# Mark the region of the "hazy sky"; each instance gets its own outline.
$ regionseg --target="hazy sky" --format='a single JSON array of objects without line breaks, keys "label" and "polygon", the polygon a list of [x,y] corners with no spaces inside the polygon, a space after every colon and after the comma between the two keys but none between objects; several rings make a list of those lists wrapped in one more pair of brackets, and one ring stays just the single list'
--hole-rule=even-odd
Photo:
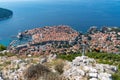
[{"label": "hazy sky", "polygon": [[29,1],[44,1],[42,0],[0,0],[0,2],[15,2],[20,1],[18,2]]},{"label": "hazy sky", "polygon": [[20,1],[18,2],[30,1],[38,1],[43,2],[47,1],[48,2],[53,1],[57,1],[55,2],[60,1],[81,1],[79,0],[0,0],[0,2],[16,2]]},{"label": "hazy sky", "polygon": [[[56,1],[56,0],[0,0],[1,1],[5,2],[5,1],[10,1],[11,3],[12,1]],[[66,1],[66,0],[58,0],[58,1]],[[67,0],[68,1],[68,0]]]}]

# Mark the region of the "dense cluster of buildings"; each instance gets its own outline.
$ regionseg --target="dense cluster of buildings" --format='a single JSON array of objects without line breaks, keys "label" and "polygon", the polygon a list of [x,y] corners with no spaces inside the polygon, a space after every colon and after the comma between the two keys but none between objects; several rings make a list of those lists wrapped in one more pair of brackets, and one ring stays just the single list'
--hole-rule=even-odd
[{"label": "dense cluster of buildings", "polygon": [[39,54],[57,52],[58,50],[58,49],[56,51],[56,48],[60,48],[59,51],[61,51],[67,47],[71,47],[69,46],[74,42],[76,38],[79,34],[78,32],[70,28],[71,27],[61,25],[61,26],[46,27],[42,28],[37,28],[30,30],[24,32],[18,35],[19,37],[19,41],[21,41],[21,42],[25,40],[24,38],[30,37],[27,39],[32,39],[31,41],[27,40],[29,41],[23,44],[19,44],[17,43],[18,45],[14,46],[16,43],[17,42],[11,42],[14,44],[10,44],[9,48],[8,48],[11,52],[15,53],[24,54],[30,54],[28,53],[35,54]]},{"label": "dense cluster of buildings", "polygon": [[[59,26],[55,26],[51,27],[47,26],[42,28],[36,28],[31,30],[27,30],[27,31],[21,33],[17,36],[19,39],[20,44],[19,45],[18,42],[13,41],[10,45],[8,49],[13,53],[25,54],[25,55],[29,54],[36,55],[55,53],[65,53],[79,52],[83,51],[83,47],[86,52],[89,51],[89,52],[94,51],[100,52],[115,53],[119,54],[120,52],[120,33],[119,28],[117,29],[116,27],[115,29],[113,28],[103,27],[102,30],[97,30],[97,28],[95,27],[90,28],[87,34],[83,34],[78,32],[74,30],[68,26],[61,25]],[[24,42],[26,43],[21,43]],[[14,44],[16,44],[17,42],[17,45]]]},{"label": "dense cluster of buildings", "polygon": [[[102,31],[100,31],[94,32],[88,35],[92,38],[91,39],[89,42],[90,47],[93,51],[93,49],[101,52],[114,53],[120,53],[120,31],[114,31],[116,30],[112,31],[112,28],[105,28],[107,29],[103,28]],[[105,30],[108,29],[110,30]]]}]

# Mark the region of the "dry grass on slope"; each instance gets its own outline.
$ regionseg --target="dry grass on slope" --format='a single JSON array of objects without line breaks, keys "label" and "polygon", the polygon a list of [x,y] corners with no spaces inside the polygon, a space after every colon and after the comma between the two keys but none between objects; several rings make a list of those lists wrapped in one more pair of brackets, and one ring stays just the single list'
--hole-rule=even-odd
[{"label": "dry grass on slope", "polygon": [[40,64],[36,64],[38,65],[33,65],[28,68],[24,73],[24,76],[25,80],[65,80],[67,79],[63,79],[61,76],[61,75],[51,72],[47,67]]}]

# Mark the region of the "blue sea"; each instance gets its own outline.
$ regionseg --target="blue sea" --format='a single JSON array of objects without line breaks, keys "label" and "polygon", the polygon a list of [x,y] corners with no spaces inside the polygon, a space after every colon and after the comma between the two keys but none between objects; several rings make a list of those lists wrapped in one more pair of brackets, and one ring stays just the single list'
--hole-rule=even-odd
[{"label": "blue sea", "polygon": [[1,0],[0,1],[0,7],[9,9],[13,11],[13,17],[7,20],[1,21],[0,22],[0,44],[8,45],[11,41],[13,36],[17,35],[17,33],[25,30],[32,29],[38,27],[50,26],[57,25],[68,25],[72,27],[74,29],[78,31],[85,32],[89,29],[90,26],[98,26],[98,28],[102,27],[103,26],[116,26],[120,27],[120,0],[43,0],[23,1],[25,0],[18,1],[10,0],[12,1],[5,2]]}]

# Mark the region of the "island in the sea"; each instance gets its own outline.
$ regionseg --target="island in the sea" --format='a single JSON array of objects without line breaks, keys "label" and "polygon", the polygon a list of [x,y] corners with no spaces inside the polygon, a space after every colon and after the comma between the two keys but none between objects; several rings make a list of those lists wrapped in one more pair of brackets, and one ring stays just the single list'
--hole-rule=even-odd
[{"label": "island in the sea", "polygon": [[11,17],[12,17],[13,13],[12,11],[7,9],[1,8],[0,9],[0,21],[3,20],[7,19]]}]

